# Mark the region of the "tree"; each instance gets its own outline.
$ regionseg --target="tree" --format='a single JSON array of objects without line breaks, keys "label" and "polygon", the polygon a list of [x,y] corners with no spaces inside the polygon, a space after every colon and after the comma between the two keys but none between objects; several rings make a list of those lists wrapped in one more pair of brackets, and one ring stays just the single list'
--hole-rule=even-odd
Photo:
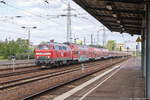
[{"label": "tree", "polygon": [[111,51],[114,50],[115,50],[116,44],[117,43],[113,40],[108,40],[107,45],[106,43],[106,48]]},{"label": "tree", "polygon": [[102,48],[106,48],[100,45],[88,45],[91,47]]},{"label": "tree", "polygon": [[15,42],[14,40],[8,41],[6,38],[5,41],[0,41],[0,49],[1,47],[0,52],[0,56],[1,56],[6,59],[10,56],[13,55],[26,55],[27,54],[27,50],[29,50],[28,45],[28,41],[20,38],[18,38]]}]

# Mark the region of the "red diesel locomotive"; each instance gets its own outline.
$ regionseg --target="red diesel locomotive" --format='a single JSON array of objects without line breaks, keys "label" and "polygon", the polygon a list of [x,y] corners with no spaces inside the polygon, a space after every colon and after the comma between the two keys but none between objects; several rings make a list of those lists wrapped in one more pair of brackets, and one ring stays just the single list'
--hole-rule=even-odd
[{"label": "red diesel locomotive", "polygon": [[36,65],[42,65],[46,66],[53,65],[60,65],[73,63],[89,61],[92,61],[104,58],[117,57],[127,56],[127,53],[125,52],[111,51],[111,52],[106,49],[100,48],[96,48],[83,45],[71,44],[69,43],[65,44],[59,43],[55,43],[51,42],[53,43],[46,43],[38,45],[38,46],[35,50],[35,61]]},{"label": "red diesel locomotive", "polygon": [[35,63],[38,65],[49,65],[58,64],[62,64],[69,63],[72,59],[71,60],[72,56],[72,52],[71,49],[68,45],[56,43],[48,43],[44,44],[40,44],[35,50]]}]

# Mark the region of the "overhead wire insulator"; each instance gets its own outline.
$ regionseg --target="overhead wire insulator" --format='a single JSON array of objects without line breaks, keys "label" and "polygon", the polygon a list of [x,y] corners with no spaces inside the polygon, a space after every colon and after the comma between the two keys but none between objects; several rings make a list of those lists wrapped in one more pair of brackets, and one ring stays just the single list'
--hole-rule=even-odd
[{"label": "overhead wire insulator", "polygon": [[45,3],[49,4],[48,0],[44,0]]},{"label": "overhead wire insulator", "polygon": [[5,4],[7,3],[3,0],[1,1],[0,2],[0,3]]}]

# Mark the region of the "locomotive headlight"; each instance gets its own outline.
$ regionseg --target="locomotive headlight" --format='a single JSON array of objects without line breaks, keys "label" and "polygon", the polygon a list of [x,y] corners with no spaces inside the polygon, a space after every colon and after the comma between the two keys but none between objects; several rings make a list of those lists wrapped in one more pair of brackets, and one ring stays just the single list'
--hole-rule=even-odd
[{"label": "locomotive headlight", "polygon": [[51,55],[51,53],[50,52],[46,53],[44,53],[38,52],[40,53],[36,53],[36,55]]},{"label": "locomotive headlight", "polygon": [[36,53],[36,55],[41,55],[43,53]]},{"label": "locomotive headlight", "polygon": [[43,53],[46,55],[51,55],[50,51],[49,53]]}]

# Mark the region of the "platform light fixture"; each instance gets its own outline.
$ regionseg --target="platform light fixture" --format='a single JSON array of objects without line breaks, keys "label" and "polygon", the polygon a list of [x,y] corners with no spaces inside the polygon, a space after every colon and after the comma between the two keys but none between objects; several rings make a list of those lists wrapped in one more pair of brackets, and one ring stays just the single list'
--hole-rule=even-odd
[{"label": "platform light fixture", "polygon": [[14,16],[17,18],[21,18],[23,16],[17,15],[19,16]]},{"label": "platform light fixture", "polygon": [[21,28],[25,29],[27,27],[23,26]]},{"label": "platform light fixture", "polygon": [[125,28],[122,28],[122,31],[125,31]]},{"label": "platform light fixture", "polygon": [[131,33],[131,36],[133,36],[135,35]]},{"label": "platform light fixture", "polygon": [[116,14],[112,14],[114,15],[112,16],[116,18],[118,16]]},{"label": "platform light fixture", "polygon": [[5,4],[6,4],[6,2],[2,0],[0,2],[0,3]]},{"label": "platform light fixture", "polygon": [[106,7],[108,10],[112,10],[112,6],[109,2],[107,5],[106,3]]},{"label": "platform light fixture", "polygon": [[120,20],[116,20],[118,21],[116,22],[120,24]]},{"label": "platform light fixture", "polygon": [[123,28],[123,25],[120,25],[121,28]]},{"label": "platform light fixture", "polygon": [[34,26],[33,29],[36,29],[38,27]]}]

